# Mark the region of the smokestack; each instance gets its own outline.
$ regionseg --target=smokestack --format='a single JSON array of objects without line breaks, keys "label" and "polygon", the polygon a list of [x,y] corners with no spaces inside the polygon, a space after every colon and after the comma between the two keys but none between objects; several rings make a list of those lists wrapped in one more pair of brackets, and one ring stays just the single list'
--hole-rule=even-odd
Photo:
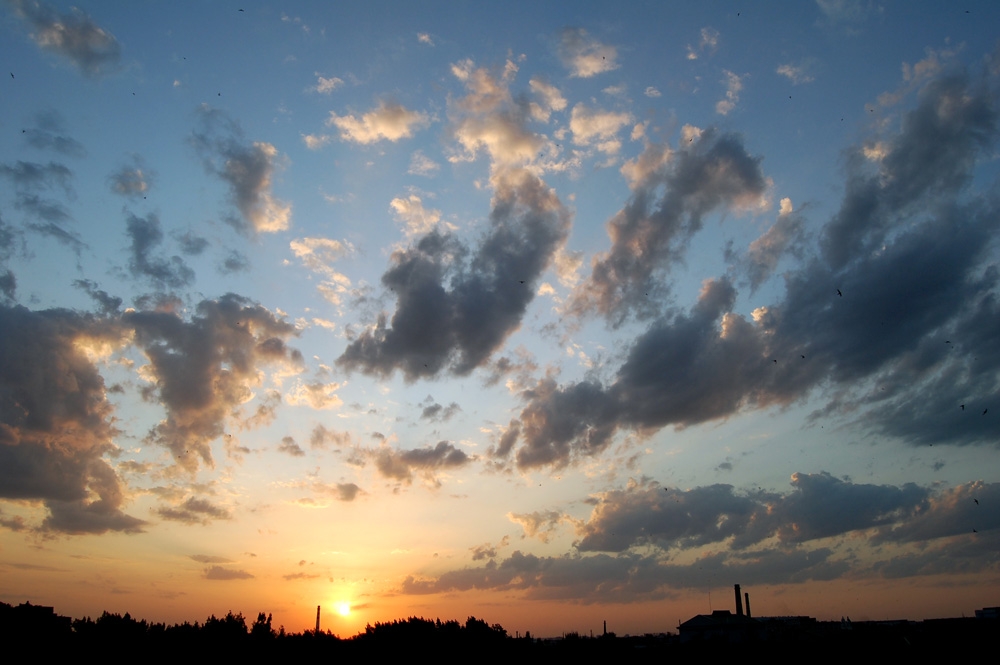
[{"label": "smokestack", "polygon": [[318,636],[320,629],[320,605],[317,605],[315,634],[316,633]]},{"label": "smokestack", "polygon": [[741,593],[739,583],[734,585],[735,592],[736,608],[736,612],[737,616],[743,616],[743,610]]},{"label": "smokestack", "polygon": [[745,600],[745,604],[746,614],[747,618],[751,618],[751,614],[749,596],[748,592],[744,593]]}]

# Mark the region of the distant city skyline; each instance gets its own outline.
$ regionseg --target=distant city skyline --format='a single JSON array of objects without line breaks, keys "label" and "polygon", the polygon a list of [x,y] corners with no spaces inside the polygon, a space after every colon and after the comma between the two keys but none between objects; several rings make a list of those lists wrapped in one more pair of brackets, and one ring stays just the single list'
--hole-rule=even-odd
[{"label": "distant city skyline", "polygon": [[290,631],[311,630],[320,604],[324,627],[346,637],[373,623],[411,616],[484,617],[512,632],[548,635],[597,630],[605,619],[617,634],[674,631],[681,620],[731,605],[735,582],[751,593],[755,615],[912,619],[957,616],[1000,604],[1000,302],[998,298],[1000,6],[849,0],[736,4],[598,3],[133,3],[2,0],[0,113],[0,601],[43,604],[75,617],[114,611],[165,623],[265,610]]}]

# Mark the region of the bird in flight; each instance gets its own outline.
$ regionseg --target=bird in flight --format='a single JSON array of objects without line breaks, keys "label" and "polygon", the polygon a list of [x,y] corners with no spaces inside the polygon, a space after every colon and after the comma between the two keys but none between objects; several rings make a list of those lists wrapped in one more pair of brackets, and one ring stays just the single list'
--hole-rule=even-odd
[{"label": "bird in flight", "polygon": [[837,292],[838,296],[842,297],[842,293],[839,288],[838,290],[837,288]]}]

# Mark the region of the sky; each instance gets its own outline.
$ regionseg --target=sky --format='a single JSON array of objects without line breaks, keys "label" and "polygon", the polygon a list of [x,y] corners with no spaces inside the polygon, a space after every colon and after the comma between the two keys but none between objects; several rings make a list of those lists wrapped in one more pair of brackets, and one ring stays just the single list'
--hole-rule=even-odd
[{"label": "sky", "polygon": [[619,634],[668,631],[695,614],[733,607],[733,583],[749,592],[754,614],[871,619],[966,616],[1000,598],[1000,302],[998,156],[1000,69],[997,4],[888,2],[604,3],[54,2],[2,0],[0,18],[0,601],[45,604],[76,618],[111,611],[170,623],[265,610],[290,632],[311,628],[320,604],[324,628],[349,637],[371,623],[410,616],[483,619],[543,636],[607,628]]}]

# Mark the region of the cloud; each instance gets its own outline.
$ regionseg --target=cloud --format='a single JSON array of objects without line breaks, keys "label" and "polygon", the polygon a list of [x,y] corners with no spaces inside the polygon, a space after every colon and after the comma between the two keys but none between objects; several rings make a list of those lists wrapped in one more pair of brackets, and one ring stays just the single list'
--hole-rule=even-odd
[{"label": "cloud", "polygon": [[294,388],[285,396],[288,403],[294,405],[305,405],[317,410],[332,409],[341,405],[342,401],[336,394],[336,390],[340,388],[340,384],[335,382],[329,383],[324,383],[320,381],[306,382],[298,380]]},{"label": "cloud", "polygon": [[609,153],[616,153],[621,143],[614,138],[621,128],[632,122],[632,117],[629,113],[595,110],[591,110],[581,103],[574,106],[571,116],[569,127],[573,134],[573,142],[579,145],[590,145],[596,141],[600,141],[598,148]]},{"label": "cloud", "polygon": [[780,65],[775,72],[786,77],[795,85],[813,82],[815,79],[809,72],[811,65],[807,60],[798,65],[788,64]]},{"label": "cloud", "polygon": [[148,171],[144,172],[140,164],[124,165],[109,177],[111,191],[120,195],[133,198],[144,195],[148,192],[151,182],[151,175]]},{"label": "cloud", "polygon": [[382,315],[375,326],[364,331],[336,361],[341,368],[385,377],[400,369],[409,381],[445,370],[464,376],[483,364],[517,327],[533,295],[536,281],[550,263],[556,250],[565,242],[570,217],[554,193],[540,179],[521,169],[498,174],[489,231],[477,247],[471,251],[450,235],[432,231],[407,248],[394,252],[390,269],[382,276],[382,283],[397,296],[396,310],[390,322]]},{"label": "cloud", "polygon": [[240,272],[246,272],[250,270],[251,265],[248,257],[239,251],[234,249],[229,252],[218,266],[218,270],[223,274],[230,274]]},{"label": "cloud", "polygon": [[194,555],[189,555],[189,558],[200,563],[233,563],[233,561],[224,557],[210,555],[196,554]]},{"label": "cloud", "polygon": [[164,519],[182,522],[186,524],[199,524],[206,525],[215,520],[228,520],[233,517],[228,510],[215,505],[204,499],[190,497],[177,507],[160,507],[154,512]]},{"label": "cloud", "polygon": [[[420,196],[411,195],[407,198],[394,198],[390,203],[390,208],[397,220],[402,223],[404,232],[407,237],[429,233],[438,225],[441,219],[441,211],[433,209],[425,209]],[[449,230],[456,230],[452,225],[445,223],[445,227]]]},{"label": "cloud", "polygon": [[105,384],[91,358],[124,345],[124,333],[112,320],[61,310],[30,311],[24,308],[0,306],[0,346],[4,351],[0,364],[0,496],[6,499],[42,501],[49,512],[41,529],[71,534],[100,534],[109,531],[140,533],[147,522],[123,513],[128,497],[123,483],[103,456],[116,451],[114,444],[113,408],[106,398]]},{"label": "cloud", "polygon": [[284,453],[294,457],[300,457],[305,456],[305,452],[295,441],[293,437],[289,436],[284,436],[278,448],[278,452]]},{"label": "cloud", "polygon": [[69,168],[62,164],[54,162],[43,164],[31,162],[18,161],[14,166],[0,164],[0,176],[6,177],[11,180],[17,190],[23,192],[37,192],[58,187],[68,195],[72,194],[71,182],[72,178],[72,173]]},{"label": "cloud", "polygon": [[535,511],[530,513],[508,513],[507,517],[511,521],[522,526],[524,532],[523,537],[530,538],[535,538],[544,543],[548,543],[561,524],[570,520],[567,516],[557,511]]},{"label": "cloud", "polygon": [[458,403],[452,402],[446,407],[439,404],[428,398],[425,403],[431,402],[422,410],[420,418],[426,420],[437,422],[445,422],[449,420],[462,410]]},{"label": "cloud", "polygon": [[96,78],[116,70],[119,64],[121,53],[121,45],[111,33],[97,26],[87,14],[75,8],[68,14],[59,14],[55,9],[34,0],[7,0],[16,14],[29,22],[33,30],[31,37],[40,48],[57,54],[68,59],[85,75]]},{"label": "cloud", "polygon": [[722,70],[726,77],[723,81],[726,85],[726,91],[725,96],[722,100],[718,101],[715,108],[717,113],[721,115],[726,115],[734,109],[739,100],[739,95],[743,87],[743,81],[741,77],[728,70]]},{"label": "cloud", "polygon": [[351,282],[348,277],[334,268],[333,264],[343,258],[351,256],[355,253],[355,249],[351,243],[322,237],[306,237],[290,241],[290,247],[295,256],[300,259],[307,268],[322,276],[323,280],[317,288],[324,297],[333,304],[340,305],[343,297],[350,291]]},{"label": "cloud", "polygon": [[178,232],[173,233],[175,240],[179,243],[181,252],[186,255],[191,256],[196,256],[202,254],[209,245],[209,241],[205,238],[197,235],[191,231],[187,231],[182,234]]},{"label": "cloud", "polygon": [[253,579],[254,575],[246,571],[237,569],[228,569],[221,566],[213,566],[204,570],[204,579],[211,580],[219,580],[223,581],[245,579]]},{"label": "cloud", "polygon": [[662,96],[662,93],[656,88],[652,86],[648,86],[644,92],[645,96],[652,98],[658,98]]},{"label": "cloud", "polygon": [[203,105],[199,110],[202,131],[193,133],[192,142],[202,158],[206,170],[222,179],[229,187],[231,200],[240,213],[242,220],[228,219],[239,231],[246,233],[264,233],[288,230],[291,220],[291,205],[274,197],[272,193],[272,177],[278,161],[278,153],[274,146],[265,142],[247,143],[238,124],[221,111]]},{"label": "cloud", "polygon": [[329,485],[317,482],[312,484],[312,489],[317,492],[331,497],[342,502],[350,502],[355,500],[359,494],[364,494],[360,487],[354,483],[337,483]]},{"label": "cloud", "polygon": [[310,436],[310,446],[314,449],[322,449],[326,447],[327,443],[332,443],[340,448],[351,444],[351,436],[349,432],[340,432],[329,430],[324,426],[320,424],[315,426]]},{"label": "cloud", "polygon": [[253,397],[252,388],[260,384],[263,374],[260,367],[271,365],[296,372],[302,363],[301,353],[286,346],[285,340],[297,334],[293,325],[275,317],[271,312],[236,294],[228,294],[217,300],[205,300],[198,304],[195,315],[185,321],[177,313],[166,311],[130,311],[123,315],[123,322],[133,330],[135,342],[150,363],[139,371],[149,382],[146,394],[158,396],[166,411],[166,418],[150,430],[148,440],[169,450],[178,464],[192,472],[198,469],[199,458],[209,466],[214,464],[209,443],[224,434],[224,422],[239,415],[241,406]]},{"label": "cloud", "polygon": [[344,85],[344,81],[337,77],[326,78],[316,72],[317,81],[316,85],[309,88],[309,90],[323,94],[329,94],[338,88]]},{"label": "cloud", "polygon": [[131,241],[131,256],[129,262],[130,273],[135,277],[146,277],[155,285],[161,287],[180,288],[191,283],[194,278],[194,273],[180,257],[174,256],[167,258],[152,256],[152,252],[162,243],[163,235],[158,217],[155,213],[149,213],[145,218],[128,213],[125,232]]},{"label": "cloud", "polygon": [[417,36],[419,43],[425,44],[432,47],[435,45],[431,37],[428,33],[418,33]]},{"label": "cloud", "polygon": [[51,150],[72,157],[81,157],[86,155],[86,151],[80,143],[71,137],[66,135],[63,118],[57,111],[46,111],[37,114],[34,119],[35,126],[22,130],[22,138],[31,146],[40,150]]},{"label": "cloud", "polygon": [[720,33],[715,29],[711,27],[703,27],[700,32],[699,42],[697,49],[689,45],[687,47],[687,60],[696,60],[699,56],[697,53],[707,51],[710,55],[717,51]]},{"label": "cloud", "polygon": [[746,257],[746,269],[752,291],[756,289],[773,274],[781,257],[787,253],[801,255],[801,248],[804,242],[804,217],[793,210],[791,200],[785,197],[780,203],[780,211],[776,222],[763,234],[749,245]]},{"label": "cloud", "polygon": [[427,177],[433,177],[440,170],[440,165],[429,158],[422,151],[418,150],[413,153],[407,173],[414,175],[419,175]]},{"label": "cloud", "polygon": [[532,77],[529,82],[529,88],[540,102],[531,104],[531,114],[534,119],[543,122],[548,122],[552,111],[564,111],[569,104],[558,88],[551,84],[537,77]]},{"label": "cloud", "polygon": [[332,111],[326,125],[334,126],[339,130],[341,139],[361,144],[369,144],[384,140],[394,142],[412,136],[414,131],[430,125],[430,119],[427,114],[409,110],[399,104],[380,102],[377,107],[359,118],[353,115],[339,116]]},{"label": "cloud", "polygon": [[558,54],[563,63],[570,71],[572,77],[588,78],[604,72],[613,70],[618,68],[617,57],[617,51],[615,47],[606,45],[589,36],[583,28],[566,28],[561,33],[558,46]]},{"label": "cloud", "polygon": [[386,478],[411,484],[414,473],[420,474],[426,481],[436,486],[440,484],[436,477],[436,473],[464,467],[474,459],[448,442],[442,441],[435,446],[401,451],[385,446],[369,452],[379,473]]}]

